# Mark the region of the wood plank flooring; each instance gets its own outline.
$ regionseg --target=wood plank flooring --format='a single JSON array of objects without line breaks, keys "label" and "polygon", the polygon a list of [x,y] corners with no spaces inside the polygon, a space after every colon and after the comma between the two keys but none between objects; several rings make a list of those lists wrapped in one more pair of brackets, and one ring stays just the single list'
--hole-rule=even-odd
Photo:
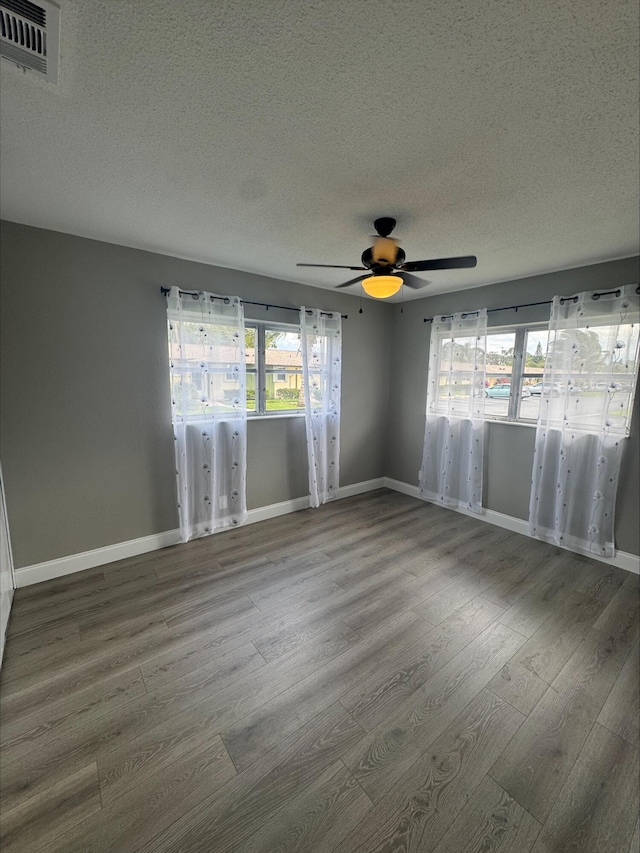
[{"label": "wood plank flooring", "polygon": [[521,853],[638,853],[638,709],[639,577],[397,493],[381,490],[16,591],[0,684],[0,845],[4,853],[197,853],[398,853],[407,851]]}]

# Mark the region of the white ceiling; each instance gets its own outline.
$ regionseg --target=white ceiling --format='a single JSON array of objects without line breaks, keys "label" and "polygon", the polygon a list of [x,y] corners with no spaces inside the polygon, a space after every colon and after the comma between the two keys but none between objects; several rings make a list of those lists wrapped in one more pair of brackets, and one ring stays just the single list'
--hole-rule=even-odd
[{"label": "white ceiling", "polygon": [[423,291],[405,291],[405,298],[458,289],[636,254],[639,228],[638,125],[638,5],[636,0],[367,0],[164,0],[63,0],[59,85],[37,80],[2,60],[2,134],[1,213],[5,219],[328,288],[357,275],[348,271],[297,269],[296,261],[358,265],[376,216],[391,215],[399,221],[395,232],[409,260],[476,253],[477,269],[423,274],[432,284]]}]

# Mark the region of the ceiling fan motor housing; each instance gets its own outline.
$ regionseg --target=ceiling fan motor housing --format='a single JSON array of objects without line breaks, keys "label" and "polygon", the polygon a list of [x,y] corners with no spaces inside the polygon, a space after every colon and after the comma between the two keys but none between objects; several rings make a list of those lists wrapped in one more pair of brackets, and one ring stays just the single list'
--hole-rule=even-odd
[{"label": "ceiling fan motor housing", "polygon": [[398,249],[397,242],[391,238],[385,237],[378,237],[375,241],[372,251],[374,262],[381,265],[394,265]]},{"label": "ceiling fan motor housing", "polygon": [[395,241],[385,238],[381,238],[374,246],[365,250],[361,257],[361,262],[366,269],[383,268],[397,268],[405,261],[405,252],[399,247]]}]

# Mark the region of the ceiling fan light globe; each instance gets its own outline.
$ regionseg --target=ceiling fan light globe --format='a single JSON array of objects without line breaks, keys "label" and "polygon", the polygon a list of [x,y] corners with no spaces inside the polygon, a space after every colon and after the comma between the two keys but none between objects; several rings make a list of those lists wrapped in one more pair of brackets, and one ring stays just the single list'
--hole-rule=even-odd
[{"label": "ceiling fan light globe", "polygon": [[403,280],[400,276],[390,275],[379,275],[377,276],[370,276],[362,281],[362,286],[365,292],[371,297],[380,299],[389,298],[398,292],[403,284]]}]

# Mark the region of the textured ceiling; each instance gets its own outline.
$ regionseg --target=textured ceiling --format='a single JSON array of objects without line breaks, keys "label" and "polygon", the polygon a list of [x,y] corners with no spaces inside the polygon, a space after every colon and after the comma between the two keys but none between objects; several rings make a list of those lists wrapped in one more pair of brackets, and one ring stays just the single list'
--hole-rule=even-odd
[{"label": "textured ceiling", "polygon": [[407,297],[458,289],[635,254],[638,250],[638,5],[636,0],[393,0],[250,0],[62,0],[60,85],[39,81],[2,60],[2,216],[10,220],[328,288],[355,275],[344,270],[297,270],[295,262],[358,264],[377,215],[396,216],[398,236],[409,260],[472,253],[479,257],[477,269],[423,274],[432,285]]}]

